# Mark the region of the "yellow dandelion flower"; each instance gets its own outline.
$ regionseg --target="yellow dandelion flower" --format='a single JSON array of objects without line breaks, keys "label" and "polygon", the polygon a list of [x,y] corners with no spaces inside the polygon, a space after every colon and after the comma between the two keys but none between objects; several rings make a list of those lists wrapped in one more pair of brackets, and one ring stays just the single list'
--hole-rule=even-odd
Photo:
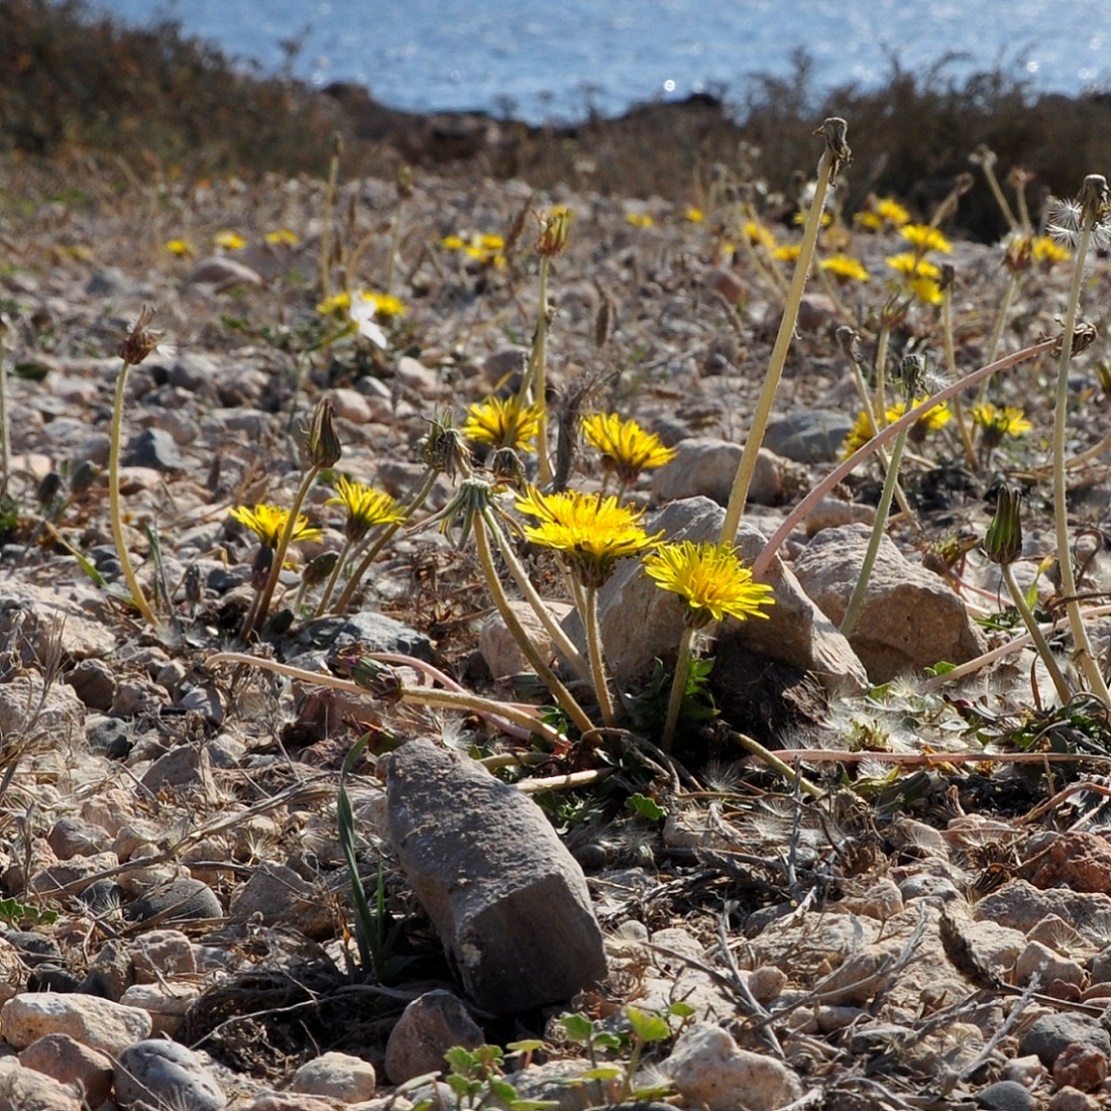
[{"label": "yellow dandelion flower", "polygon": [[910,214],[908,210],[892,198],[879,198],[872,200],[869,209],[856,215],[855,219],[858,224],[870,230],[881,231],[891,228],[900,228],[910,222]]},{"label": "yellow dandelion flower", "polygon": [[351,295],[345,291],[340,291],[328,297],[316,306],[317,312],[325,316],[344,314],[351,308]]},{"label": "yellow dandelion flower", "polygon": [[786,244],[788,245],[779,246],[772,250],[772,257],[779,261],[790,263],[796,262],[801,252],[801,244]]},{"label": "yellow dandelion flower", "polygon": [[726,615],[742,620],[751,617],[768,618],[759,607],[774,604],[771,587],[754,581],[750,570],[743,566],[735,551],[727,545],[684,542],[663,544],[644,558],[645,571],[661,589],[678,594],[685,599],[691,610],[691,623],[697,627],[713,621],[722,621]]},{"label": "yellow dandelion flower", "polygon": [[683,219],[692,223],[703,223],[705,218],[703,210],[695,206],[687,205],[683,214]]},{"label": "yellow dandelion flower", "polygon": [[587,495],[574,490],[545,495],[532,485],[515,505],[522,512],[538,519],[538,524],[525,527],[525,535],[532,542],[561,553],[577,580],[585,587],[599,587],[608,578],[617,560],[636,556],[654,547],[662,535],[648,536],[641,524],[643,512],[619,504],[616,496]]},{"label": "yellow dandelion flower", "polygon": [[479,247],[488,252],[499,252],[505,248],[505,242],[504,237],[498,234],[490,233],[482,233],[477,238]]},{"label": "yellow dandelion flower", "polygon": [[885,259],[887,266],[907,278],[916,277],[932,279],[936,281],[941,277],[941,270],[937,265],[911,252],[904,252],[890,256]]},{"label": "yellow dandelion flower", "polygon": [[360,289],[354,296],[373,305],[375,314],[380,318],[388,319],[403,315],[407,312],[407,306],[395,295],[383,293],[376,293]]},{"label": "yellow dandelion flower", "polygon": [[900,233],[915,249],[918,253],[923,254],[929,251],[939,251],[943,253],[951,253],[952,247],[950,243],[938,229],[926,225],[916,224],[909,224],[900,228]]},{"label": "yellow dandelion flower", "polygon": [[540,428],[541,410],[539,404],[523,406],[515,396],[503,401],[496,397],[490,397],[485,401],[469,407],[467,417],[462,429],[463,435],[472,442],[487,444],[496,449],[509,447],[515,450],[535,451],[535,440]]},{"label": "yellow dandelion flower", "polygon": [[870,280],[870,276],[860,261],[844,254],[836,254],[820,262],[821,269],[830,273],[839,280],[845,282],[851,281],[866,282]]},{"label": "yellow dandelion flower", "polygon": [[187,257],[193,255],[195,250],[194,246],[188,239],[182,238],[174,238],[169,240],[164,244],[164,248],[170,253],[178,257]]},{"label": "yellow dandelion flower", "polygon": [[[285,508],[257,503],[252,509],[246,506],[235,506],[230,511],[231,517],[253,531],[263,546],[269,549],[276,549],[289,518],[289,511]],[[297,518],[291,538],[292,542],[315,540],[322,538],[322,530],[311,525],[307,516],[300,514]]]},{"label": "yellow dandelion flower", "polygon": [[842,445],[841,458],[847,459],[876,435],[876,427],[865,411],[860,410],[851,429],[846,435]]},{"label": "yellow dandelion flower", "polygon": [[266,233],[265,240],[272,245],[289,247],[296,246],[300,241],[299,235],[284,226]]},{"label": "yellow dandelion flower", "polygon": [[346,509],[345,535],[354,542],[360,540],[370,529],[383,524],[403,522],[406,518],[404,512],[398,507],[394,498],[385,492],[378,491],[367,485],[340,476],[335,483],[336,494],[325,501],[325,505],[343,505]]},{"label": "yellow dandelion flower", "polygon": [[989,401],[974,407],[969,414],[973,423],[981,428],[985,434],[1001,440],[1003,436],[1015,436],[1031,432],[1034,426],[1026,417],[1022,409],[1010,406],[998,407]]},{"label": "yellow dandelion flower", "polygon": [[626,214],[625,218],[626,222],[633,226],[646,229],[654,227],[655,222],[651,216],[646,213],[634,212]]},{"label": "yellow dandelion flower", "polygon": [[944,295],[938,282],[932,278],[919,276],[911,278],[908,283],[908,287],[919,300],[931,305],[940,305],[944,300]]},{"label": "yellow dandelion flower", "polygon": [[[792,220],[793,224],[797,226],[802,226],[806,224],[809,214],[809,210],[800,210],[793,215]],[[825,211],[821,214],[820,223],[820,227],[827,227],[832,223],[833,218],[831,213]]]},{"label": "yellow dandelion flower", "polygon": [[[930,410],[923,416],[916,421],[913,427],[915,433],[924,433],[942,428],[952,420],[952,411],[945,405],[939,405]],[[887,407],[885,414],[886,423],[891,424],[901,418],[907,411],[905,402],[896,402]],[[925,402],[925,396],[915,399],[911,409]]]},{"label": "yellow dandelion flower", "polygon": [[441,238],[440,244],[445,250],[456,251],[463,249],[465,245],[465,240],[459,235],[452,234]]},{"label": "yellow dandelion flower", "polygon": [[666,447],[656,434],[647,432],[632,419],[622,420],[619,415],[598,413],[587,416],[582,422],[583,433],[587,441],[602,453],[606,466],[614,468],[623,484],[633,483],[642,470],[660,467],[672,461],[677,453],[676,449]]},{"label": "yellow dandelion flower", "polygon": [[226,250],[233,251],[239,250],[246,246],[246,240],[235,231],[225,230],[214,235],[212,240],[215,245]]},{"label": "yellow dandelion flower", "polygon": [[771,252],[776,246],[776,241],[774,235],[762,225],[754,221],[747,221],[743,226],[742,231],[752,245],[763,247]]},{"label": "yellow dandelion flower", "polygon": [[1071,257],[1070,252],[1066,247],[1047,236],[1034,236],[1031,242],[1031,254],[1034,260],[1049,265],[1059,262],[1067,262]]}]

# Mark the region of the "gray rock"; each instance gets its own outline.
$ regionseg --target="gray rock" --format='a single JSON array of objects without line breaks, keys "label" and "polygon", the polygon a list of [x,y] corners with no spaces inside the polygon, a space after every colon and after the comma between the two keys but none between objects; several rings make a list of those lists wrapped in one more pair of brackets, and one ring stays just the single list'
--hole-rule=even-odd
[{"label": "gray rock", "polygon": [[214,292],[222,292],[239,285],[263,285],[263,280],[257,271],[231,258],[220,256],[210,256],[199,261],[186,279],[187,284],[211,286]]},{"label": "gray rock", "polygon": [[176,879],[157,888],[137,899],[126,909],[125,915],[130,921],[141,922],[157,918],[160,924],[190,920],[199,920],[223,917],[223,908],[213,891],[201,881],[192,879]]},{"label": "gray rock", "polygon": [[320,1096],[346,1104],[357,1103],[370,1099],[374,1094],[376,1087],[376,1077],[374,1068],[371,1063],[358,1057],[340,1052],[328,1052],[301,1065],[295,1072],[290,1084],[290,1091]]},{"label": "gray rock", "polygon": [[423,994],[408,1004],[390,1034],[385,1053],[385,1074],[392,1084],[399,1085],[415,1077],[445,1068],[444,1053],[457,1044],[472,1049],[486,1042],[484,1033],[471,1017],[462,1002],[447,990],[435,990]]},{"label": "gray rock", "polygon": [[220,369],[210,355],[197,351],[184,351],[179,353],[173,364],[168,370],[167,379],[169,385],[194,393],[203,391],[220,374]]},{"label": "gray rock", "polygon": [[172,1107],[180,1111],[222,1111],[227,1105],[227,1099],[212,1073],[195,1053],[182,1044],[166,1040],[143,1040],[129,1046],[119,1055],[114,1074],[117,1100],[124,1109],[146,1105],[153,1107]]},{"label": "gray rock", "polygon": [[123,994],[134,981],[134,970],[130,950],[126,941],[121,938],[114,938],[109,940],[101,947],[88,971],[82,988],[83,992],[118,1002]]},{"label": "gray rock", "polygon": [[342,617],[330,617],[306,623],[298,634],[298,643],[314,649],[329,649],[345,643],[358,642],[368,650],[406,654],[428,661],[433,660],[433,645],[427,636],[410,627],[383,614],[361,611]]},{"label": "gray rock", "polygon": [[59,860],[68,860],[75,856],[91,856],[106,849],[109,838],[105,830],[77,816],[61,817],[47,833],[47,842]]},{"label": "gray rock", "polygon": [[116,680],[113,671],[103,660],[90,658],[78,662],[65,677],[65,681],[72,687],[80,700],[87,708],[102,711],[110,709],[116,694]]},{"label": "gray rock", "polygon": [[808,464],[833,461],[839,457],[844,439],[853,426],[853,418],[841,412],[825,409],[802,409],[769,423],[764,439],[764,446],[779,455],[796,462]]},{"label": "gray rock", "polygon": [[566,999],[607,974],[602,938],[582,870],[559,840],[542,811],[526,796],[499,781],[474,761],[443,750],[428,741],[414,739],[388,757],[386,770],[388,831],[413,890],[431,918],[471,997],[484,1009],[504,1014]]},{"label": "gray rock", "polygon": [[72,745],[84,735],[85,708],[71,687],[64,684],[55,683],[46,688],[40,674],[36,672],[8,676],[0,687],[0,737],[16,738],[36,735],[49,737],[52,745],[55,749]]},{"label": "gray rock", "polygon": [[976,1094],[978,1106],[989,1111],[1031,1111],[1034,1105],[1033,1098],[1028,1089],[1016,1081],[1005,1080],[989,1085]]},{"label": "gray rock", "polygon": [[1111,896],[1101,893],[1075,892],[1066,888],[1038,889],[1025,880],[1016,879],[983,897],[974,905],[973,916],[976,920],[990,922],[1027,934],[1048,915],[1055,914],[1071,924],[1092,944],[1103,945],[1107,939],[1103,924],[1111,915]]},{"label": "gray rock", "polygon": [[[731,441],[710,437],[693,437],[679,441],[675,446],[678,454],[672,461],[655,472],[653,480],[653,496],[660,502],[699,496],[707,497],[723,506],[728,503],[736,472],[743,450],[741,446]],[[776,505],[782,500],[784,487],[782,460],[765,448],[760,448],[749,491],[748,502],[763,505]]]},{"label": "gray rock", "polygon": [[169,432],[156,428],[148,428],[130,439],[123,457],[123,465],[128,466],[146,467],[167,473],[186,469],[188,465],[172,436]]},{"label": "gray rock", "polygon": [[323,901],[313,887],[288,866],[268,861],[261,863],[248,881],[237,888],[230,900],[229,913],[236,920],[243,921],[258,916],[264,924],[283,924],[295,927],[308,937],[321,937],[329,935],[334,925],[333,915],[327,901]]},{"label": "gray rock", "polygon": [[[767,619],[728,620],[718,627],[717,641],[735,638],[750,652],[815,673],[829,693],[867,690],[868,680],[864,668],[837,629],[803,592],[791,571],[776,557],[765,580],[774,588],[775,605],[767,608]],[[638,561],[622,561],[599,593],[599,616],[607,661],[617,685],[628,688],[650,675],[656,658],[673,665],[685,609],[681,598],[661,590],[643,574]],[[649,519],[648,532],[664,531],[667,540],[716,541],[725,514],[722,508],[704,497],[675,501]],[[742,521],[735,543],[743,559],[750,563],[763,547],[766,539],[760,531]],[[584,644],[580,621],[574,613],[563,624],[577,643]]]},{"label": "gray rock", "polygon": [[207,788],[208,797],[213,797],[215,790],[210,760],[206,749],[183,744],[171,749],[154,761],[142,777],[143,786],[155,793],[165,789],[181,790],[192,787]]},{"label": "gray rock", "polygon": [[[64,655],[75,660],[109,655],[115,648],[115,638],[108,624],[94,617],[102,599],[93,588],[81,585],[53,588],[17,583],[9,579],[0,584],[0,637],[11,640],[27,652],[23,662],[30,665],[37,659],[47,659],[50,639],[55,636]],[[18,638],[11,637],[18,628]]]},{"label": "gray rock", "polygon": [[1106,1056],[1111,1054],[1111,1035],[1098,1019],[1087,1015],[1063,1012],[1045,1015],[1036,1020],[1023,1037],[1020,1044],[1020,1053],[1024,1055],[1035,1054],[1047,1068],[1051,1069],[1058,1055],[1070,1045],[1079,1044]]},{"label": "gray rock", "polygon": [[[917,670],[942,661],[960,664],[984,652],[984,641],[958,595],[938,576],[906,558],[886,535],[881,542],[851,644],[874,683],[886,682],[903,672]],[[813,537],[795,563],[795,573],[803,590],[832,622],[839,626],[857,582],[871,531],[867,526],[859,524],[824,530]]]},{"label": "gray rock", "polygon": [[72,1086],[61,1082],[38,1069],[24,1066],[14,1058],[0,1059],[0,1108],[22,1111],[80,1111],[83,1105]]}]

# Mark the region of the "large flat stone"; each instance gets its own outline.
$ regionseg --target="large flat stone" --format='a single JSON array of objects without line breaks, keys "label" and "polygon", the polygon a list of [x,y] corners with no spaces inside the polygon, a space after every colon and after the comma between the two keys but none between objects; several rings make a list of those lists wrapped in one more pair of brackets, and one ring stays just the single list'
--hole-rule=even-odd
[{"label": "large flat stone", "polygon": [[428,741],[414,739],[386,758],[388,831],[413,890],[430,917],[468,993],[481,1009],[506,1014],[564,1000],[607,974],[601,931],[594,916],[584,875],[540,809],[526,795],[496,779],[478,763],[442,749]]}]

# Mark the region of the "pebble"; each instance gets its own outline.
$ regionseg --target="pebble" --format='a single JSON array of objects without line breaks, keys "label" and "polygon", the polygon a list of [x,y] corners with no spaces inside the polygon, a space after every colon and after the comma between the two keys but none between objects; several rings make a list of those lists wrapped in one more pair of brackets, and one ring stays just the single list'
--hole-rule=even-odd
[{"label": "pebble", "polygon": [[38,1039],[18,1053],[19,1064],[51,1077],[61,1084],[77,1086],[89,1107],[96,1109],[108,1099],[112,1086],[114,1065],[109,1056],[87,1046],[66,1034],[49,1034]]},{"label": "pebble", "polygon": [[25,1067],[15,1058],[0,1059],[0,1107],[7,1111],[83,1111],[81,1102],[74,1088],[34,1068]]},{"label": "pebble", "polygon": [[290,1083],[291,1091],[320,1096],[350,1104],[369,1099],[373,1096],[376,1088],[376,1075],[373,1065],[361,1058],[341,1052],[328,1052],[303,1064],[296,1070]]},{"label": "pebble", "polygon": [[385,1056],[385,1073],[392,1084],[399,1085],[415,1077],[445,1068],[444,1053],[455,1045],[473,1049],[485,1041],[483,1031],[471,1017],[463,1003],[447,990],[436,990],[423,994],[408,1004],[389,1036]]},{"label": "pebble", "polygon": [[1106,1055],[1111,1054],[1111,1034],[1096,1018],[1081,1014],[1055,1013],[1039,1017],[1021,1039],[1020,1048],[1022,1054],[1036,1054],[1045,1067],[1052,1069],[1058,1056],[1071,1045],[1076,1044]]},{"label": "pebble", "polygon": [[853,426],[854,416],[844,411],[817,408],[796,410],[769,423],[763,446],[779,455],[796,462],[810,464],[835,461],[839,459],[845,438]]},{"label": "pebble", "polygon": [[172,435],[166,431],[156,428],[148,428],[130,439],[123,456],[123,465],[130,467],[143,467],[166,473],[185,470],[189,464],[182,455]]},{"label": "pebble", "polygon": [[115,1083],[118,1102],[125,1106],[141,1101],[154,1107],[168,1106],[178,1111],[222,1111],[227,1105],[227,1099],[212,1073],[196,1054],[184,1045],[166,1040],[140,1040],[129,1046],[119,1054],[115,1072]]},{"label": "pebble", "polygon": [[726,1030],[710,1024],[696,1024],[681,1034],[670,1055],[660,1067],[672,1080],[685,1105],[703,1107],[710,1111],[735,1111],[742,1103],[747,1111],[774,1111],[801,1097],[802,1087],[797,1076],[786,1064],[775,1058],[739,1048]]},{"label": "pebble", "polygon": [[151,1019],[147,1012],[92,995],[44,993],[22,993],[7,1001],[0,1010],[0,1037],[10,1045],[18,1049],[25,1048],[38,1039],[49,1034],[66,1034],[89,1047],[116,1056],[137,1040],[148,1037],[151,1031]]},{"label": "pebble", "polygon": [[200,880],[182,878],[173,880],[138,898],[125,909],[125,916],[131,921],[142,922],[157,918],[160,923],[191,920],[220,919],[224,914],[223,908],[213,891]]},{"label": "pebble", "polygon": [[989,1111],[1032,1111],[1034,1100],[1028,1089],[1021,1084],[1010,1080],[1005,1080],[990,1085],[980,1090],[976,1095],[978,1106]]}]

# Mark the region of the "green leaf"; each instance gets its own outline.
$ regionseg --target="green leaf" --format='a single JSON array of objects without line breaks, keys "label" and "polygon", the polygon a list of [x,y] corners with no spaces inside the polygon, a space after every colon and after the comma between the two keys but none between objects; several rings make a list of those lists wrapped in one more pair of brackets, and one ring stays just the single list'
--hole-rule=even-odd
[{"label": "green leaf", "polygon": [[626,1006],[625,1014],[635,1034],[642,1042],[647,1043],[662,1041],[670,1037],[671,1032],[666,1019],[661,1016],[642,1011],[632,1006]]},{"label": "green leaf", "polygon": [[957,665],[945,661],[941,661],[932,666],[927,666],[924,670],[928,676],[934,677],[946,674],[954,670]]},{"label": "green leaf", "polygon": [[586,1016],[579,1014],[565,1014],[558,1019],[565,1031],[568,1038],[575,1042],[588,1043],[594,1035],[594,1024]]},{"label": "green leaf", "polygon": [[478,1060],[474,1053],[462,1046],[455,1046],[450,1048],[445,1052],[444,1056],[448,1064],[454,1073],[461,1075],[468,1076],[477,1068]]},{"label": "green leaf", "polygon": [[668,1007],[668,1015],[682,1019],[692,1018],[696,1013],[695,1008],[684,1002],[675,1002]]},{"label": "green leaf", "polygon": [[506,1050],[511,1053],[520,1054],[535,1052],[544,1048],[544,1042],[539,1039],[526,1039],[507,1043]]},{"label": "green leaf", "polygon": [[668,810],[646,796],[638,792],[629,798],[626,803],[627,807],[632,810],[639,816],[650,821],[662,821],[668,814]]},{"label": "green leaf", "polygon": [[622,1039],[619,1035],[610,1032],[600,1031],[593,1036],[593,1044],[597,1047],[614,1051],[620,1050],[623,1044]]},{"label": "green leaf", "polygon": [[617,1066],[602,1065],[585,1071],[579,1075],[579,1079],[586,1080],[610,1080],[620,1078],[623,1074],[623,1069]]},{"label": "green leaf", "polygon": [[46,364],[35,362],[19,362],[12,367],[14,375],[20,379],[38,382],[46,380],[51,368]]}]

